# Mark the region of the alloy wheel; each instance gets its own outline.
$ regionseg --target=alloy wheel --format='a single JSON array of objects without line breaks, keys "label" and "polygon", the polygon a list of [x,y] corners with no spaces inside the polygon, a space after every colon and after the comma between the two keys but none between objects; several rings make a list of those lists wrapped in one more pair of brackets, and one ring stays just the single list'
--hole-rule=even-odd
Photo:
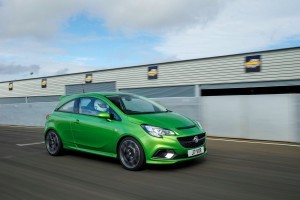
[{"label": "alloy wheel", "polygon": [[58,155],[60,153],[62,144],[61,145],[61,141],[59,137],[54,131],[50,131],[47,135],[46,140],[46,146],[48,151],[50,155]]},{"label": "alloy wheel", "polygon": [[119,155],[121,162],[126,169],[133,170],[138,170],[143,165],[144,161],[144,153],[139,144],[134,140],[130,138],[123,140],[119,148]]}]

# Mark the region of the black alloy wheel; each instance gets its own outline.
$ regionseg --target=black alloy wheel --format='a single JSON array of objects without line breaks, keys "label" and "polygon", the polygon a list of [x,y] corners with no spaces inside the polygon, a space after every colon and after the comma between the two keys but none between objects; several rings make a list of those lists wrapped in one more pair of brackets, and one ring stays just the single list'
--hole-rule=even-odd
[{"label": "black alloy wheel", "polygon": [[145,163],[145,157],[144,150],[136,139],[129,137],[125,137],[121,142],[119,146],[118,153],[119,158],[124,168],[133,171],[141,170]]},{"label": "black alloy wheel", "polygon": [[63,149],[63,145],[61,140],[59,136],[55,131],[52,130],[48,132],[46,136],[46,142],[45,140],[47,150],[50,155],[55,156],[59,155],[61,154]]}]

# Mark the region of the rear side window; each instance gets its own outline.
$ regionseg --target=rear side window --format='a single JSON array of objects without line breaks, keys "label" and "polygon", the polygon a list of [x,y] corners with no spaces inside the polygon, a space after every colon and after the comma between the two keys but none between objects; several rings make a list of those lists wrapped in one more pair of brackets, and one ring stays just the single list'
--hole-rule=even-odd
[{"label": "rear side window", "polygon": [[58,109],[58,111],[62,112],[66,112],[73,113],[74,111],[75,100],[73,100],[65,104]]}]

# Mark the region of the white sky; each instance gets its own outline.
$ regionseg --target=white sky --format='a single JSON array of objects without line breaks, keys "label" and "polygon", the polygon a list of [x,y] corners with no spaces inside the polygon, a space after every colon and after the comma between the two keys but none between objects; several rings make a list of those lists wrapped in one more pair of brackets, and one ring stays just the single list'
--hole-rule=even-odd
[{"label": "white sky", "polygon": [[[29,72],[34,72],[34,76],[42,76],[98,69],[105,67],[115,67],[173,60],[197,58],[287,47],[300,46],[300,0],[175,0],[137,0],[7,0],[0,0],[0,81],[32,77]],[[108,56],[104,54],[95,54],[94,51],[109,51],[112,58],[105,60]],[[142,49],[141,52],[128,51],[128,49]],[[79,27],[88,27],[83,34]],[[94,52],[84,49],[89,45]],[[71,46],[72,42],[81,44]],[[72,19],[76,22],[71,24]],[[90,43],[94,42],[93,48]]]}]

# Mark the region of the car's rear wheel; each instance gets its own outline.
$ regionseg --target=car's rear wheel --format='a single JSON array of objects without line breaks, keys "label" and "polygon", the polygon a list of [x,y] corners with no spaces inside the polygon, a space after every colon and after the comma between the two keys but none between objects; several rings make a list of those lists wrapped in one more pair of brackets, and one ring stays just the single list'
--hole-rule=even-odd
[{"label": "car's rear wheel", "polygon": [[46,136],[46,142],[45,140],[47,150],[50,155],[55,156],[60,155],[62,153],[63,149],[63,145],[61,140],[58,134],[53,130],[52,130],[48,132]]},{"label": "car's rear wheel", "polygon": [[118,153],[119,158],[124,168],[133,171],[141,170],[145,163],[145,156],[144,151],[142,147],[137,140],[131,137],[125,137],[121,142],[119,146]]}]

